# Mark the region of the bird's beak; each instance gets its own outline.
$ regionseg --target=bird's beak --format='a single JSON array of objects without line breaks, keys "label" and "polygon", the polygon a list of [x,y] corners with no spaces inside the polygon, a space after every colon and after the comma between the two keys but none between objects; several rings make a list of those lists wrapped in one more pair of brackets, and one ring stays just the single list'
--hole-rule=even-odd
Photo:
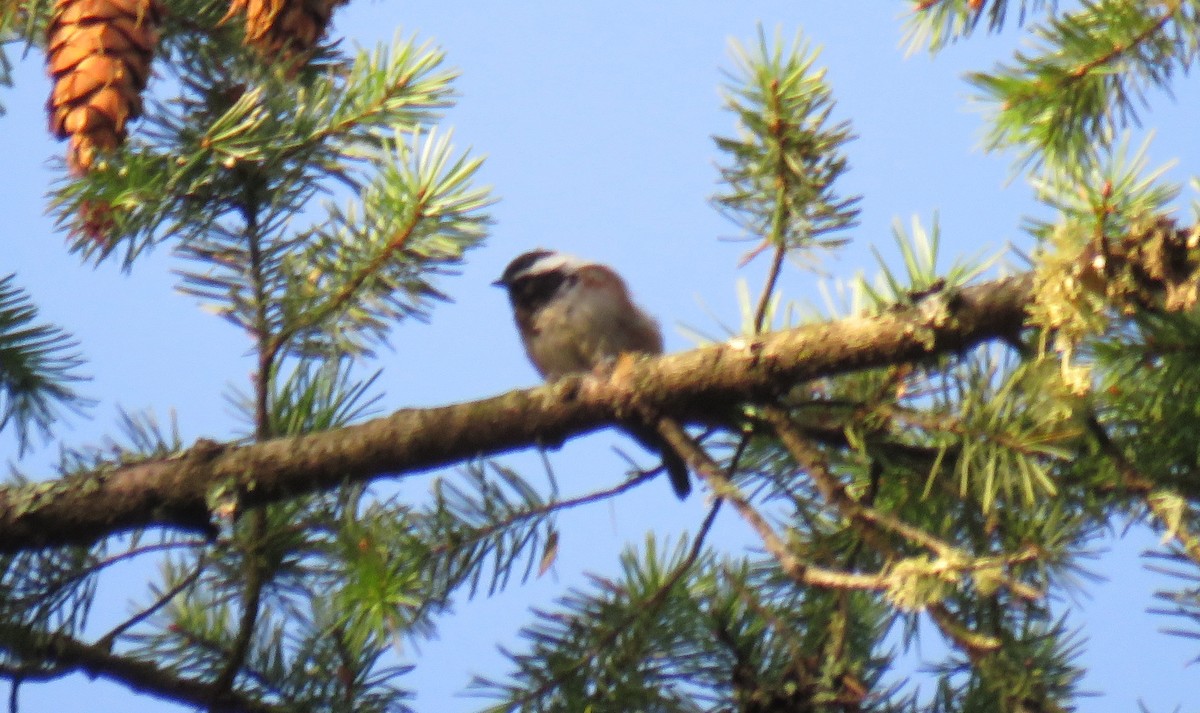
[{"label": "bird's beak", "polygon": [[505,288],[509,285],[502,279],[497,280],[492,282],[491,285],[496,287]]}]

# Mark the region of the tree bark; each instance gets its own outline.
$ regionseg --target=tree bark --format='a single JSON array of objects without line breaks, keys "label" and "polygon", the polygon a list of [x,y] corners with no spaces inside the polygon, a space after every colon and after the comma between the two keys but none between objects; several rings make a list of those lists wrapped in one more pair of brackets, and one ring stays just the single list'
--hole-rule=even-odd
[{"label": "tree bark", "polygon": [[1032,297],[1033,276],[1027,273],[966,288],[928,294],[909,307],[722,343],[670,356],[619,361],[608,376],[572,375],[549,385],[443,407],[400,410],[390,415],[336,430],[245,445],[225,445],[203,440],[178,456],[73,475],[41,483],[0,489],[0,553],[47,546],[85,545],[122,531],[155,526],[211,532],[213,494],[235,498],[240,507],[255,506],[381,477],[400,477],[474,457],[491,456],[540,443],[551,443],[609,426],[634,413],[668,415],[680,421],[711,421],[744,403],[765,400],[811,379],[960,352],[987,340],[1018,336],[1025,320],[1025,307]]}]

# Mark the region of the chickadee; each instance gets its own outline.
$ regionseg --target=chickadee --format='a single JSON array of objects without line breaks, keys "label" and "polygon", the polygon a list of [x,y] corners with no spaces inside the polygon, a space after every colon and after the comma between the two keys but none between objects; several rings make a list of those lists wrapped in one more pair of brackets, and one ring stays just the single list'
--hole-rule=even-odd
[{"label": "chickadee", "polygon": [[[657,322],[634,304],[623,279],[608,266],[549,250],[539,249],[522,254],[511,261],[495,285],[506,288],[525,350],[531,362],[544,379],[551,381],[566,374],[587,371],[626,352],[657,354],[663,353],[663,339]],[[688,471],[683,458],[649,425],[637,424],[625,426],[643,446],[660,454],[676,495],[682,500],[691,492]]]}]

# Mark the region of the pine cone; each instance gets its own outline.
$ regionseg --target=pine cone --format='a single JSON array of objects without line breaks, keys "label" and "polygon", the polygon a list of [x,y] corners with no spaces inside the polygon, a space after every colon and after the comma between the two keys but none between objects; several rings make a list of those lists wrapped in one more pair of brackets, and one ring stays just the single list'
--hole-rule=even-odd
[{"label": "pine cone", "polygon": [[47,66],[55,84],[47,107],[50,117],[50,129],[57,138],[70,138],[68,161],[73,172],[82,173],[92,166],[97,151],[114,149],[125,139],[127,121],[140,115],[142,108],[141,93],[149,77],[150,65],[157,39],[156,28],[162,15],[158,0],[56,0],[47,38]]},{"label": "pine cone", "polygon": [[303,60],[309,55],[326,30],[336,7],[345,4],[348,0],[232,0],[230,8],[222,23],[240,12],[246,12],[245,42],[269,57],[280,56],[294,60]]}]

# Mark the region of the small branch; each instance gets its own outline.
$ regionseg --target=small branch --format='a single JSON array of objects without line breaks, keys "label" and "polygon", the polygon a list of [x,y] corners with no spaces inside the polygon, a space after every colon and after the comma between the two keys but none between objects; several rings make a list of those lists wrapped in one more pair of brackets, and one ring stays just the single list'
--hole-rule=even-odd
[{"label": "small branch", "polygon": [[0,664],[0,678],[6,679],[16,683],[51,681],[72,674],[71,670],[56,666],[48,666],[44,661],[26,664]]},{"label": "small branch", "polygon": [[781,272],[782,266],[786,251],[782,246],[776,246],[768,276],[756,307],[754,318],[755,333],[758,334],[762,332],[770,302],[775,287]]},{"label": "small branch", "polygon": [[[1180,0],[1168,0],[1164,3],[1165,11],[1157,17],[1147,18],[1149,24],[1127,41],[1117,43],[1110,50],[1080,64],[1072,68],[1060,67],[1063,73],[1060,77],[1046,76],[1037,78],[1034,82],[1042,91],[1065,91],[1100,67],[1110,64],[1121,57],[1138,51],[1142,45],[1154,35],[1163,31],[1168,23],[1179,9]],[[1006,103],[1007,108],[1026,103],[1038,97],[1035,92],[1025,92],[1009,99]]]},{"label": "small branch", "polygon": [[209,707],[227,713],[285,713],[288,709],[271,705],[248,698],[235,691],[229,691],[214,699],[214,692],[211,684],[196,679],[183,677],[146,660],[115,654],[100,646],[87,644],[67,635],[29,631],[13,624],[0,624],[0,638],[8,650],[26,659],[39,659],[50,662],[63,671],[81,672],[91,677],[102,677],[121,684],[135,692],[147,694],[193,707]]},{"label": "small branch", "polygon": [[123,552],[107,557],[92,564],[79,572],[74,580],[78,580],[95,573],[115,564],[147,554],[179,548],[196,548],[205,546],[207,541],[199,539],[190,539],[186,540],[165,541],[137,547],[133,547]]},{"label": "small branch", "polygon": [[780,118],[779,82],[776,80],[771,82],[771,93],[769,99],[769,130],[778,150],[775,172],[774,208],[772,212],[769,234],[764,241],[764,246],[769,243],[774,246],[772,262],[756,307],[754,318],[754,333],[758,336],[763,330],[766,314],[780,276],[784,258],[787,252],[787,225],[790,214],[787,198],[788,188],[788,179],[791,174],[786,153],[783,149],[785,134],[793,128],[785,125]]},{"label": "small branch", "polygon": [[[815,661],[817,656],[824,656],[823,652],[832,650],[832,654],[826,657],[834,661],[843,661],[845,657],[844,646],[845,626],[831,625],[816,642],[805,641],[805,632],[798,631],[792,623],[781,620],[777,612],[764,605],[753,588],[736,587],[737,597],[766,624],[776,638],[786,643],[793,665],[802,665],[804,661]],[[860,705],[869,695],[868,687],[848,670],[844,670],[828,682],[839,692],[837,702],[852,704],[848,707],[834,707],[829,710],[842,711],[861,711]],[[722,566],[722,572],[727,582],[733,585],[740,582],[741,578],[731,571],[728,566]],[[846,605],[846,592],[842,590],[839,594],[839,610]],[[830,671],[827,662],[819,664],[821,669]],[[784,709],[768,708],[769,712]]]},{"label": "small branch", "polygon": [[99,638],[96,645],[110,650],[117,637],[152,616],[175,597],[196,582],[203,570],[206,558],[201,554],[193,571],[161,595],[155,602],[145,609],[114,627],[107,633]]},{"label": "small branch", "polygon": [[[810,445],[786,413],[777,406],[764,406],[762,411],[796,464],[811,477],[823,499],[845,518],[866,525],[868,529],[889,531],[916,545],[927,549],[939,557],[950,561],[965,560],[963,571],[972,571],[993,563],[979,563],[978,558],[960,551],[957,547],[920,528],[911,525],[896,517],[854,499],[847,492],[844,486],[828,468],[823,456]],[[1009,591],[1019,598],[1029,601],[1038,601],[1045,595],[1035,588],[1005,574],[1002,580]],[[1009,566],[1032,559],[1032,555],[1028,550],[1014,555],[995,556],[987,555],[986,560],[1000,561]],[[900,555],[897,549],[881,542],[875,542],[888,556]]]},{"label": "small branch", "polygon": [[658,432],[685,460],[692,469],[704,479],[717,498],[729,501],[731,505],[759,536],[768,552],[776,559],[784,573],[800,584],[827,588],[881,591],[888,587],[885,575],[864,575],[827,569],[801,560],[794,554],[757,509],[753,507],[706,452],[667,419],[661,419]]},{"label": "small branch", "polygon": [[1182,523],[1175,513],[1171,512],[1164,499],[1154,497],[1157,491],[1154,481],[1141,473],[1112,440],[1107,431],[1093,414],[1086,419],[1087,428],[1097,442],[1105,456],[1111,460],[1121,477],[1123,486],[1144,501],[1151,514],[1160,522],[1166,532],[1179,544],[1183,551],[1193,562],[1200,564],[1200,538]]},{"label": "small branch", "polygon": [[963,624],[942,604],[929,605],[926,610],[943,635],[964,651],[973,662],[977,662],[983,657],[996,651],[1001,648],[1002,643],[994,637],[972,631]]},{"label": "small branch", "polygon": [[[262,591],[268,579],[267,568],[262,556],[263,542],[268,534],[268,519],[263,505],[248,512],[249,525],[246,539],[241,542],[244,584],[241,598],[242,610],[237,629],[223,666],[214,681],[212,713],[218,713],[216,700],[232,689],[252,644],[258,620]],[[265,277],[256,203],[248,198],[245,211],[247,227],[246,234],[251,260],[250,266],[256,304],[254,332],[257,352],[257,370],[254,376],[255,406],[255,442],[264,442],[273,435],[270,398],[271,386],[277,370],[277,357],[283,340],[271,332],[271,323],[267,316],[270,303]]]},{"label": "small branch", "polygon": [[1094,414],[1089,414],[1084,420],[1087,430],[1095,439],[1101,450],[1113,463],[1117,471],[1121,476],[1121,486],[1131,493],[1143,497],[1149,495],[1153,490],[1155,486],[1154,482],[1140,473],[1124,455]]},{"label": "small branch", "polygon": [[1146,42],[1151,36],[1162,31],[1180,8],[1180,0],[1168,0],[1163,3],[1165,10],[1161,15],[1154,19],[1140,32],[1128,41],[1116,44],[1107,52],[1092,59],[1070,71],[1073,78],[1082,77],[1098,67],[1112,62],[1122,56],[1131,53],[1136,53],[1142,43]]},{"label": "small branch", "polygon": [[402,250],[416,230],[422,219],[426,217],[426,197],[415,206],[411,222],[398,231],[377,255],[366,265],[351,277],[332,298],[303,313],[299,320],[280,333],[269,339],[264,352],[271,360],[275,360],[288,341],[304,330],[312,328],[328,317],[346,306],[362,287],[369,277],[379,272],[394,255]]},{"label": "small branch", "polygon": [[829,471],[822,457],[812,449],[784,411],[776,406],[766,406],[762,411],[796,464],[812,478],[823,499],[845,518],[862,522],[890,531],[919,546],[925,547],[942,558],[951,555],[957,551],[953,546],[920,529],[907,524],[897,518],[862,504],[850,497],[842,483]]},{"label": "small branch", "polygon": [[[245,566],[244,571],[245,581],[242,596],[242,612],[234,639],[228,651],[224,666],[213,684],[214,692],[220,696],[231,689],[251,647],[256,629],[261,602],[261,595],[267,579],[267,573],[261,555],[261,544],[268,534],[267,514],[260,506],[249,515],[251,519],[248,540],[244,545]],[[214,703],[213,713],[217,711]]]},{"label": "small branch", "polygon": [[[956,416],[920,412],[914,409],[896,405],[882,406],[883,413],[905,425],[929,431],[943,431],[959,436],[964,442],[987,442],[1021,455],[1029,457],[1047,458],[1044,452],[1008,434],[989,431],[984,428],[972,428]],[[1079,431],[1073,428],[1069,430],[1064,430],[1057,434],[1063,439],[1079,435]]]},{"label": "small branch", "polygon": [[[273,698],[281,699],[285,698],[284,692],[280,689],[278,680],[250,666],[244,666],[240,674],[251,681],[257,686],[255,693],[265,698]],[[227,655],[227,644],[222,641],[216,641],[205,638],[185,628],[181,628],[172,632],[190,646],[207,654],[211,654],[213,658],[220,658]]]},{"label": "small branch", "polygon": [[[946,557],[956,553],[956,548],[929,533],[851,497],[845,487],[829,469],[825,458],[809,444],[805,435],[779,406],[767,406],[762,408],[762,412],[798,468],[808,474],[816,486],[822,498],[844,518],[868,525],[871,529],[890,531],[917,546],[926,548],[937,556]],[[898,550],[885,546],[889,554],[896,555]]]},{"label": "small branch", "polygon": [[512,513],[505,517],[473,531],[470,539],[456,541],[452,543],[447,542],[434,545],[430,550],[431,554],[442,554],[451,549],[456,549],[487,538],[496,533],[523,521],[580,506],[595,503],[621,494],[641,484],[657,477],[657,471],[652,471],[630,479],[610,488],[592,492],[573,498],[549,502],[544,505]]}]

